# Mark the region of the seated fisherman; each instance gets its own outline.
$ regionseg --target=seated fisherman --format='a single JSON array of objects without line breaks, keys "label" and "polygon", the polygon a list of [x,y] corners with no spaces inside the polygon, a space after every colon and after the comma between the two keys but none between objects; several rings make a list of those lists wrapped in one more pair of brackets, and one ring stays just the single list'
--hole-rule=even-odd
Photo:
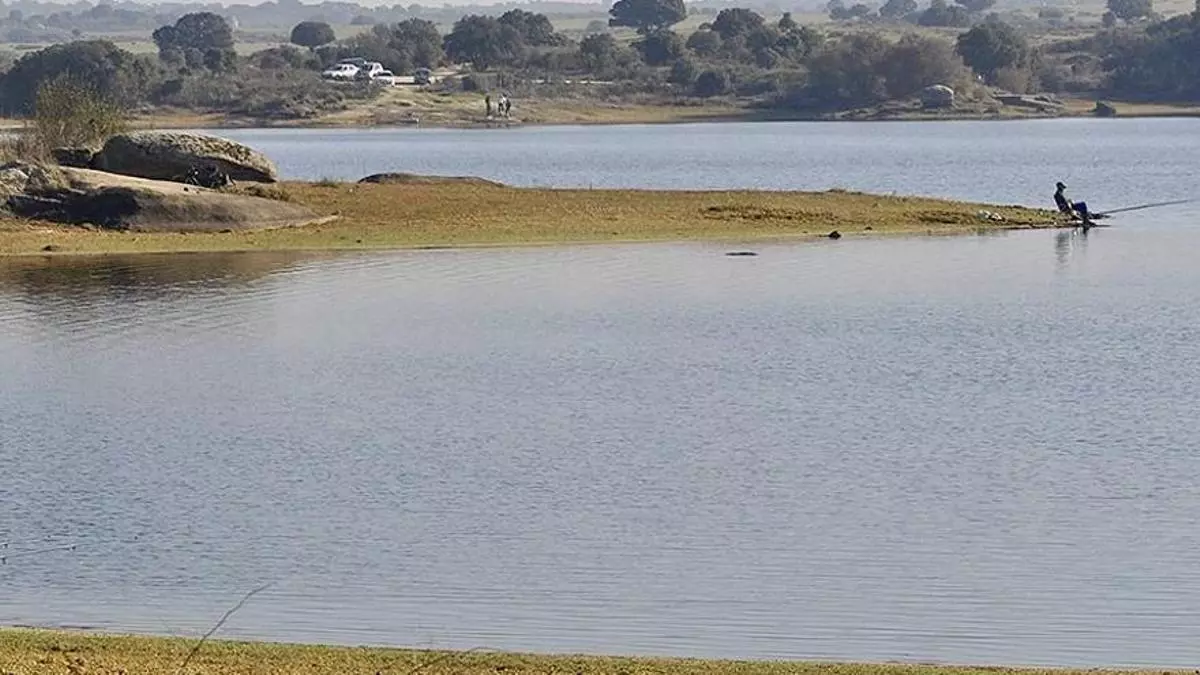
[{"label": "seated fisherman", "polygon": [[1054,197],[1058,210],[1074,219],[1078,218],[1086,225],[1091,225],[1091,216],[1085,202],[1072,202],[1066,197],[1065,193],[1066,185],[1059,181],[1056,185],[1056,190]]}]

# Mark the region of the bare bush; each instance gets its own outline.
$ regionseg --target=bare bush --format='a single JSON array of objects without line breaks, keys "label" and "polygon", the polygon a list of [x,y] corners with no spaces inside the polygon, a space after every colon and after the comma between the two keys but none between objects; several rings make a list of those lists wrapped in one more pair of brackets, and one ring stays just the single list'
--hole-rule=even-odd
[{"label": "bare bush", "polygon": [[51,149],[63,147],[96,147],[109,137],[122,132],[128,128],[128,114],[124,107],[85,84],[66,76],[59,76],[38,86],[31,126],[23,141],[40,147],[40,152],[44,157]]}]

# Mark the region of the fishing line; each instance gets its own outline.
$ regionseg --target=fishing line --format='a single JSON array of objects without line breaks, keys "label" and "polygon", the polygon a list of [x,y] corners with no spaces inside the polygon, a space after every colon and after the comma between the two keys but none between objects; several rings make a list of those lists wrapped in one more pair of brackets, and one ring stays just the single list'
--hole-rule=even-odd
[{"label": "fishing line", "polygon": [[1182,200],[1177,200],[1145,204],[1121,208],[1105,211],[1097,215],[1102,215],[1107,216],[1116,213],[1120,213],[1152,208],[1167,206],[1184,204],[1196,201],[1196,199],[1184,199]]}]

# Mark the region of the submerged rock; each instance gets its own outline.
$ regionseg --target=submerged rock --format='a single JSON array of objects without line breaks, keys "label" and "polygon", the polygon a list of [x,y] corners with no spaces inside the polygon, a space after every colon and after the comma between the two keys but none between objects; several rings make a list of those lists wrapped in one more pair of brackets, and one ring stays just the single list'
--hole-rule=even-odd
[{"label": "submerged rock", "polygon": [[503,183],[472,176],[444,176],[428,175],[394,172],[389,172],[370,175],[359,180],[358,183],[389,184],[464,184],[494,187],[504,187]]},{"label": "submerged rock", "polygon": [[197,170],[215,170],[236,181],[275,182],[278,176],[277,168],[265,155],[244,145],[226,139],[184,132],[159,132],[145,131],[122,134],[111,137],[93,159],[92,167],[102,171],[157,180],[184,181],[189,174]]}]

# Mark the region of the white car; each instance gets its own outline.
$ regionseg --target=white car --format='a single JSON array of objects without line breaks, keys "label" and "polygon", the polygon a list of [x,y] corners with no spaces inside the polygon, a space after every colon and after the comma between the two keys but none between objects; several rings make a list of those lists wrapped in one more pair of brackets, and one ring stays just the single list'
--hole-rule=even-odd
[{"label": "white car", "polygon": [[347,81],[354,80],[361,70],[353,64],[345,63],[340,63],[322,72],[321,76],[326,79]]},{"label": "white car", "polygon": [[364,62],[356,76],[357,80],[372,80],[385,70],[380,62]]},{"label": "white car", "polygon": [[392,71],[386,70],[381,70],[373,76],[372,81],[387,86],[394,86],[400,83],[400,78],[394,75]]}]

